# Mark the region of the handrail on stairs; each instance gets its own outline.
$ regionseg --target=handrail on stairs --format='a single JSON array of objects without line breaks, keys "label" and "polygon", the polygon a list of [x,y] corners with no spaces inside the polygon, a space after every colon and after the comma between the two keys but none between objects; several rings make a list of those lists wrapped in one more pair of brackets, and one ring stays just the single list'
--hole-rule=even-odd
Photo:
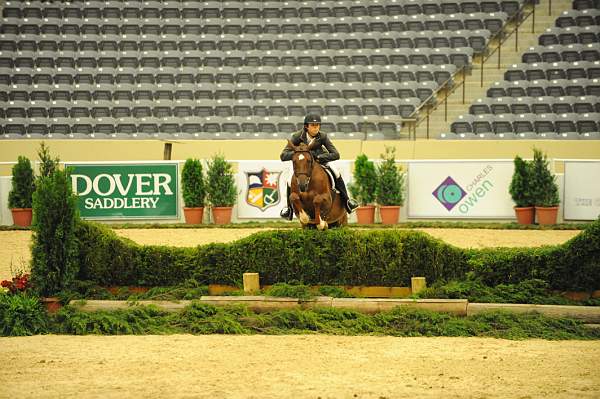
[{"label": "handrail on stairs", "polygon": [[[448,121],[448,97],[452,94],[460,87],[462,87],[462,104],[465,104],[465,86],[467,73],[471,73],[471,64],[463,66],[454,73],[450,78],[445,81],[428,97],[419,105],[407,119],[408,131],[408,138],[416,141],[416,128],[425,120],[427,124],[426,131],[427,139],[430,139],[430,127],[429,129],[430,116],[443,101],[444,107],[444,121]],[[520,26],[532,15],[532,33],[535,33],[535,11],[538,0],[525,0],[518,11],[508,18],[502,29],[490,37],[487,44],[480,53],[474,54],[478,57],[481,64],[481,87],[483,87],[484,69],[485,62],[497,51],[498,53],[498,69],[501,69],[501,47],[514,32],[515,36],[515,50],[518,50],[518,31]],[[549,15],[552,15],[552,0],[549,0]],[[443,94],[443,98],[439,101]]]},{"label": "handrail on stairs", "polygon": [[[480,55],[481,67],[481,87],[483,87],[484,67],[485,62],[497,51],[498,53],[497,69],[501,69],[501,52],[502,46],[514,32],[515,36],[515,51],[518,51],[518,39],[519,27],[532,15],[532,28],[531,33],[535,33],[535,0],[525,0],[519,11],[509,18],[504,26],[507,27],[512,23],[514,27],[513,31],[500,30],[490,38],[488,45]],[[498,43],[494,48],[492,43]]]}]

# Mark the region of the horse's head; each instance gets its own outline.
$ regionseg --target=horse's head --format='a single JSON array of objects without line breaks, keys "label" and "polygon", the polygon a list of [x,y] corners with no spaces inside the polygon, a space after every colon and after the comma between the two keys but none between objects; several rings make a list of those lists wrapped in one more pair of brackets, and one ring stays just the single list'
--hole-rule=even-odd
[{"label": "horse's head", "polygon": [[292,160],[294,172],[294,178],[297,180],[298,186],[301,192],[305,192],[307,189],[311,179],[312,172],[314,161],[311,151],[315,147],[312,142],[310,146],[301,142],[297,147],[288,139],[288,146],[293,149],[294,153]]}]

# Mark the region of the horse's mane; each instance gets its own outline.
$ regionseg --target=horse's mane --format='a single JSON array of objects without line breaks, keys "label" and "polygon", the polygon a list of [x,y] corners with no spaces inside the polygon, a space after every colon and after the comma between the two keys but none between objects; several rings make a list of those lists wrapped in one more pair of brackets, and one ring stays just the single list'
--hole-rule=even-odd
[{"label": "horse's mane", "polygon": [[301,142],[297,145],[294,145],[292,141],[288,139],[288,148],[290,148],[295,152],[309,152],[313,150],[317,147],[319,147],[319,143],[315,140],[308,144]]},{"label": "horse's mane", "polygon": [[299,151],[309,151],[309,145],[303,142],[302,142],[295,148]]}]

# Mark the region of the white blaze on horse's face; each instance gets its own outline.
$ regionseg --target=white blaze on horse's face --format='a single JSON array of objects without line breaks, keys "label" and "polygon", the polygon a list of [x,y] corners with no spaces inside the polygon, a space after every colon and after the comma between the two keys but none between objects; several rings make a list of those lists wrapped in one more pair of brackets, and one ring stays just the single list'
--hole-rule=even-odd
[{"label": "white blaze on horse's face", "polygon": [[308,188],[310,182],[312,170],[312,159],[309,152],[302,152],[302,150],[297,150],[292,159],[294,171],[294,177],[298,185],[298,187],[301,192],[305,192]]}]

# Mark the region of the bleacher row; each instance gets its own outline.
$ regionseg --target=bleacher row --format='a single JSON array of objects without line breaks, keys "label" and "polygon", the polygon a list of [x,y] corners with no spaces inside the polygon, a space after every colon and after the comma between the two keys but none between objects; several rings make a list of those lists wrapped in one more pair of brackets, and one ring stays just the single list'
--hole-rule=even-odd
[{"label": "bleacher row", "polygon": [[580,27],[554,28],[548,28],[539,38],[539,44],[543,46],[547,46],[559,44],[563,45],[576,44],[588,44],[600,41],[600,33],[598,30],[597,25],[588,25],[590,26]]},{"label": "bleacher row", "polygon": [[[413,80],[402,82],[370,82],[364,83],[348,82],[342,86],[334,82],[326,83],[255,83],[250,81],[233,84],[214,84],[203,82],[200,86],[194,82],[182,82],[175,85],[169,84],[170,75],[163,81],[162,75],[117,75],[115,80],[120,81],[117,87],[113,86],[114,76],[100,73],[95,76],[91,75],[77,75],[75,82],[63,82],[62,75],[56,75],[54,79],[62,81],[53,86],[41,83],[42,79],[51,79],[51,76],[37,75],[32,76],[23,75],[23,82],[5,86],[0,93],[0,102],[9,102],[2,107],[10,107],[10,101],[36,101],[40,102],[59,101],[90,101],[111,100],[115,101],[166,100],[199,100],[215,100],[234,99],[238,100],[251,99],[255,100],[266,99],[311,99],[321,101],[332,98],[363,99],[396,97],[400,98],[415,97],[424,100],[432,94],[437,85],[432,79],[417,81]],[[142,83],[147,79],[158,81],[158,91],[155,85]],[[4,84],[0,74],[0,88]],[[422,73],[432,74],[430,70]]]},{"label": "bleacher row", "polygon": [[330,18],[378,16],[450,14],[483,12],[488,13],[503,11],[511,15],[518,10],[521,2],[517,0],[408,0],[372,1],[366,4],[358,0],[335,1],[226,1],[222,2],[193,0],[175,1],[171,0],[161,1],[152,0],[122,1],[116,0],[108,1],[89,0],[85,1],[69,1],[48,4],[42,1],[6,1],[2,14],[6,18],[28,19],[33,18],[55,18],[59,19],[82,18],[109,19],[192,19],[196,18],[209,19],[257,18],[264,19],[309,18]]},{"label": "bleacher row", "polygon": [[[588,62],[589,61],[576,62],[545,62],[526,64],[528,63],[521,63],[513,65],[504,75],[505,81],[511,82],[542,80],[569,79],[567,80],[578,79],[593,79],[600,78],[600,61]],[[488,96],[494,97],[494,88],[492,87],[488,92]],[[500,86],[500,82],[496,82],[495,86]]]},{"label": "bleacher row", "polygon": [[[208,51],[199,56],[184,56],[174,51],[156,51],[131,54],[125,53],[117,54],[89,52],[79,52],[73,55],[64,53],[57,54],[42,52],[23,52],[13,53],[4,51],[0,52],[0,68],[9,68],[1,72],[34,73],[39,71],[35,68],[72,68],[66,72],[74,75],[81,72],[78,68],[109,68],[121,70],[121,68],[175,68],[167,72],[175,74],[194,74],[199,68],[208,67],[212,68],[227,67],[248,67],[252,70],[256,67],[281,67],[347,66],[374,65],[397,68],[406,65],[466,65],[471,61],[472,49],[465,47],[460,48],[428,49],[423,48],[413,49],[376,49],[367,51],[357,50],[284,51],[262,51],[230,52]],[[45,73],[61,74],[61,69],[55,72],[45,71]]]},{"label": "bleacher row", "polygon": [[595,112],[600,114],[600,96],[564,96],[558,97],[544,96],[542,97],[500,97],[479,99],[470,106],[469,110],[471,115],[492,114],[498,115],[503,114],[552,114],[577,113],[582,114]]},{"label": "bleacher row", "polygon": [[309,66],[283,66],[279,67],[257,66],[224,67],[220,68],[204,67],[181,69],[171,67],[147,66],[138,68],[105,66],[94,66],[86,64],[86,66],[77,68],[62,67],[57,69],[20,67],[13,69],[0,67],[0,84],[6,92],[18,85],[54,85],[53,89],[59,89],[61,85],[92,85],[88,90],[95,91],[94,85],[102,84],[115,85],[127,84],[132,85],[139,84],[162,85],[172,85],[171,89],[177,89],[176,85],[228,83],[232,84],[253,83],[308,83],[341,82],[352,83],[387,82],[434,81],[441,83],[451,78],[456,69],[455,65],[445,64],[427,64],[393,65]]},{"label": "bleacher row", "polygon": [[417,0],[362,3],[357,1],[259,2],[141,1],[5,2],[0,23],[0,133],[6,138],[46,135],[76,137],[109,135],[113,137],[170,134],[204,138],[213,133],[225,137],[271,137],[295,124],[306,113],[317,113],[327,117],[329,132],[340,137],[396,138],[402,118],[408,117],[425,101],[432,101],[432,94],[461,67],[469,67],[474,53],[482,51],[493,33],[500,31],[509,16],[519,11],[523,0]]},{"label": "bleacher row", "polygon": [[[87,138],[169,138],[192,139],[280,139],[288,137],[289,133],[300,129],[302,117],[295,116],[285,117],[257,116],[239,117],[169,117],[159,118],[147,117],[143,118],[129,117],[114,118],[109,117],[53,118],[51,121],[43,118],[29,118],[26,127],[26,132],[22,132],[23,124],[6,124],[4,137],[13,139],[28,138],[54,138],[61,139],[72,138],[76,139]],[[327,116],[322,128],[330,137],[338,139],[371,139],[380,140],[397,138],[397,123],[393,118],[385,117],[347,116]],[[107,108],[106,113],[110,112]]]},{"label": "bleacher row", "polygon": [[181,39],[177,39],[161,36],[155,40],[127,35],[119,40],[108,36],[94,37],[84,36],[70,37],[66,35],[53,40],[44,35],[22,35],[18,37],[8,34],[0,34],[0,51],[11,53],[47,52],[47,56],[51,55],[60,56],[71,56],[79,52],[89,52],[93,58],[95,52],[106,56],[116,56],[120,53],[130,54],[163,51],[175,52],[177,58],[190,57],[190,52],[199,51],[207,52],[216,50],[224,52],[246,51],[333,50],[437,48],[448,48],[473,47],[473,51],[481,51],[490,35],[489,29],[464,31],[444,30],[412,32],[407,31],[401,32],[331,33],[290,34],[238,35],[209,35],[187,36]]},{"label": "bleacher row", "polygon": [[590,5],[589,8],[577,10],[577,9],[570,10],[563,12],[563,14],[556,19],[555,26],[562,28],[572,27],[577,26],[582,27],[600,24],[600,10],[598,10],[599,6],[597,5]]},{"label": "bleacher row", "polygon": [[536,102],[539,97],[549,96],[553,97],[576,96],[600,96],[600,79],[562,79],[544,80],[522,81],[510,81],[496,82],[486,91],[489,98],[502,97],[516,98],[523,97],[529,97]]},{"label": "bleacher row", "polygon": [[504,74],[504,81],[496,82],[487,90],[487,97],[476,100],[469,108],[469,114],[460,116],[451,126],[451,133],[442,133],[440,139],[512,139],[516,138],[531,139],[539,138],[586,139],[600,139],[600,9],[600,4],[595,0],[574,0],[573,5],[574,9],[563,12],[555,21],[555,28],[549,28],[539,36],[539,45],[528,49],[522,54],[522,63],[512,65]]},{"label": "bleacher row", "polygon": [[[558,62],[563,61],[567,62],[586,61],[595,61],[600,60],[600,43],[596,42],[595,43],[583,44],[556,45],[531,47],[523,54],[522,59],[524,63],[547,62]],[[600,25],[595,27],[600,31]]]},{"label": "bleacher row", "polygon": [[447,135],[440,137],[447,139],[451,138],[472,139],[513,139],[517,138],[526,139],[600,139],[600,127],[598,123],[600,119],[600,112],[590,113],[536,114],[519,113],[514,115],[508,114],[488,115],[484,114],[472,115],[461,115],[452,125],[454,133],[457,137]]},{"label": "bleacher row", "polygon": [[469,13],[418,15],[396,15],[392,17],[383,16],[371,17],[312,18],[258,19],[254,18],[244,19],[235,18],[227,19],[187,19],[179,20],[143,19],[135,20],[72,18],[62,20],[54,18],[28,18],[26,22],[15,18],[2,18],[2,27],[0,33],[4,34],[6,39],[10,39],[17,35],[43,35],[47,38],[54,39],[58,36],[64,36],[75,40],[79,37],[97,38],[104,36],[108,37],[122,35],[129,37],[155,38],[159,37],[187,39],[203,35],[290,35],[323,33],[328,34],[341,33],[398,32],[410,31],[467,30],[487,29],[496,32],[509,15],[503,12],[493,13]]},{"label": "bleacher row", "polygon": [[402,99],[390,98],[372,98],[364,100],[352,99],[339,99],[333,98],[323,102],[313,98],[307,102],[299,100],[258,100],[250,102],[243,100],[218,100],[215,106],[203,105],[199,102],[191,100],[165,101],[142,100],[134,102],[128,101],[112,101],[108,100],[68,102],[64,101],[53,101],[51,105],[43,101],[12,101],[10,106],[0,110],[0,116],[14,122],[16,118],[95,117],[110,116],[119,117],[132,116],[140,118],[149,117],[181,117],[194,116],[207,117],[214,116],[223,117],[238,116],[242,117],[251,116],[301,116],[313,113],[325,115],[384,116],[395,116],[399,115],[407,117],[421,101],[417,98],[410,97]]}]

